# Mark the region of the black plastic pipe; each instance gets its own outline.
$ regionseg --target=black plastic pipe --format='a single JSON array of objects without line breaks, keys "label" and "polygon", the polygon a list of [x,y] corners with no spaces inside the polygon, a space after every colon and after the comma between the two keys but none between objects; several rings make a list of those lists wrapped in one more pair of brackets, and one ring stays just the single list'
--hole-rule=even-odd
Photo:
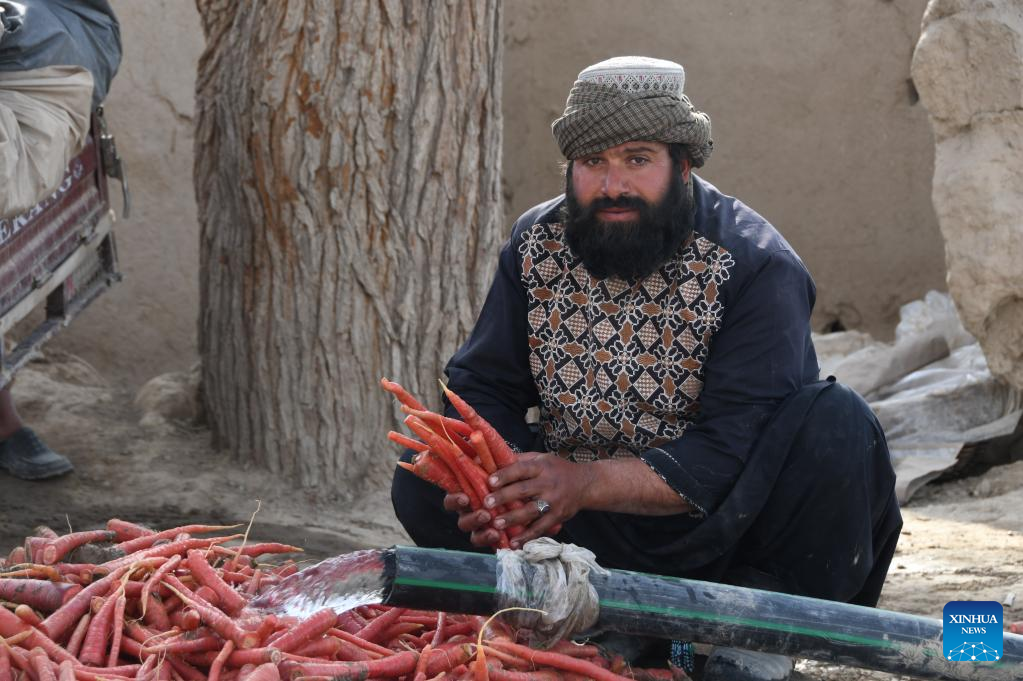
[{"label": "black plastic pipe", "polygon": [[[1023,680],[1023,636],[1005,633],[1002,659],[996,662],[953,662],[942,656],[942,622],[938,620],[823,600],[705,582],[610,569],[605,576],[591,572],[590,579],[599,596],[600,611],[597,628],[629,634],[681,640],[774,653],[927,679],[1002,681]],[[498,565],[495,555],[396,546],[384,552],[384,604],[474,614],[492,614],[499,606],[496,586]]]}]

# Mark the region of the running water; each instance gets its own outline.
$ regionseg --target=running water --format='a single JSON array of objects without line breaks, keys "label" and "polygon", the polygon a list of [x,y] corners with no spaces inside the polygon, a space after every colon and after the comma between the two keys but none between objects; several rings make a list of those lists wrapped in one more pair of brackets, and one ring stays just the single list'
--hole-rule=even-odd
[{"label": "running water", "polygon": [[278,614],[305,618],[322,609],[329,608],[339,614],[358,606],[382,602],[384,594],[384,549],[359,551],[327,559],[286,578],[257,597],[251,605],[257,609]]}]

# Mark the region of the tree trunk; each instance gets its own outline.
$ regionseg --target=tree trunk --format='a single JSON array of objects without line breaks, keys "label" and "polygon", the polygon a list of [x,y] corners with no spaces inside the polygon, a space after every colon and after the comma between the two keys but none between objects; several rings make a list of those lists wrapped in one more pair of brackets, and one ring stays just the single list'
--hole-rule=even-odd
[{"label": "tree trunk", "polygon": [[466,336],[482,300],[504,232],[500,193],[501,139],[501,14],[499,0],[277,0],[263,4],[226,0],[196,0],[208,42],[198,69],[195,181],[201,227],[201,306],[199,333],[205,401],[216,446],[229,449],[241,462],[254,464],[304,485],[326,486],[347,495],[390,474],[398,452],[385,438],[400,414],[377,383],[383,375],[398,381],[434,406],[439,406],[438,378],[449,355]]}]

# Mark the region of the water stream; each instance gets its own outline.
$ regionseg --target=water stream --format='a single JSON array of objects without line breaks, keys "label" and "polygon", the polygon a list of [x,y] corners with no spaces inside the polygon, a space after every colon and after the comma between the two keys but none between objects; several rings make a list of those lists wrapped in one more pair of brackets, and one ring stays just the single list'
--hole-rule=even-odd
[{"label": "water stream", "polygon": [[340,614],[357,606],[379,603],[383,600],[385,584],[383,558],[385,550],[374,549],[360,551],[326,559],[284,579],[278,584],[269,588],[256,598],[251,605],[257,609],[277,614],[305,618],[322,609],[329,608]]}]

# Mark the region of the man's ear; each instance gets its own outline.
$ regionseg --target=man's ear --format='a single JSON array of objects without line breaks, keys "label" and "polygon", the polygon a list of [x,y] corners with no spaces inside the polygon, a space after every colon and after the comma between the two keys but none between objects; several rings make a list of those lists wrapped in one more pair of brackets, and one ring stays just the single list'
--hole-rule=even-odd
[{"label": "man's ear", "polygon": [[692,165],[690,159],[687,157],[683,157],[680,162],[682,178],[684,183],[688,183],[690,180],[690,176]]}]

